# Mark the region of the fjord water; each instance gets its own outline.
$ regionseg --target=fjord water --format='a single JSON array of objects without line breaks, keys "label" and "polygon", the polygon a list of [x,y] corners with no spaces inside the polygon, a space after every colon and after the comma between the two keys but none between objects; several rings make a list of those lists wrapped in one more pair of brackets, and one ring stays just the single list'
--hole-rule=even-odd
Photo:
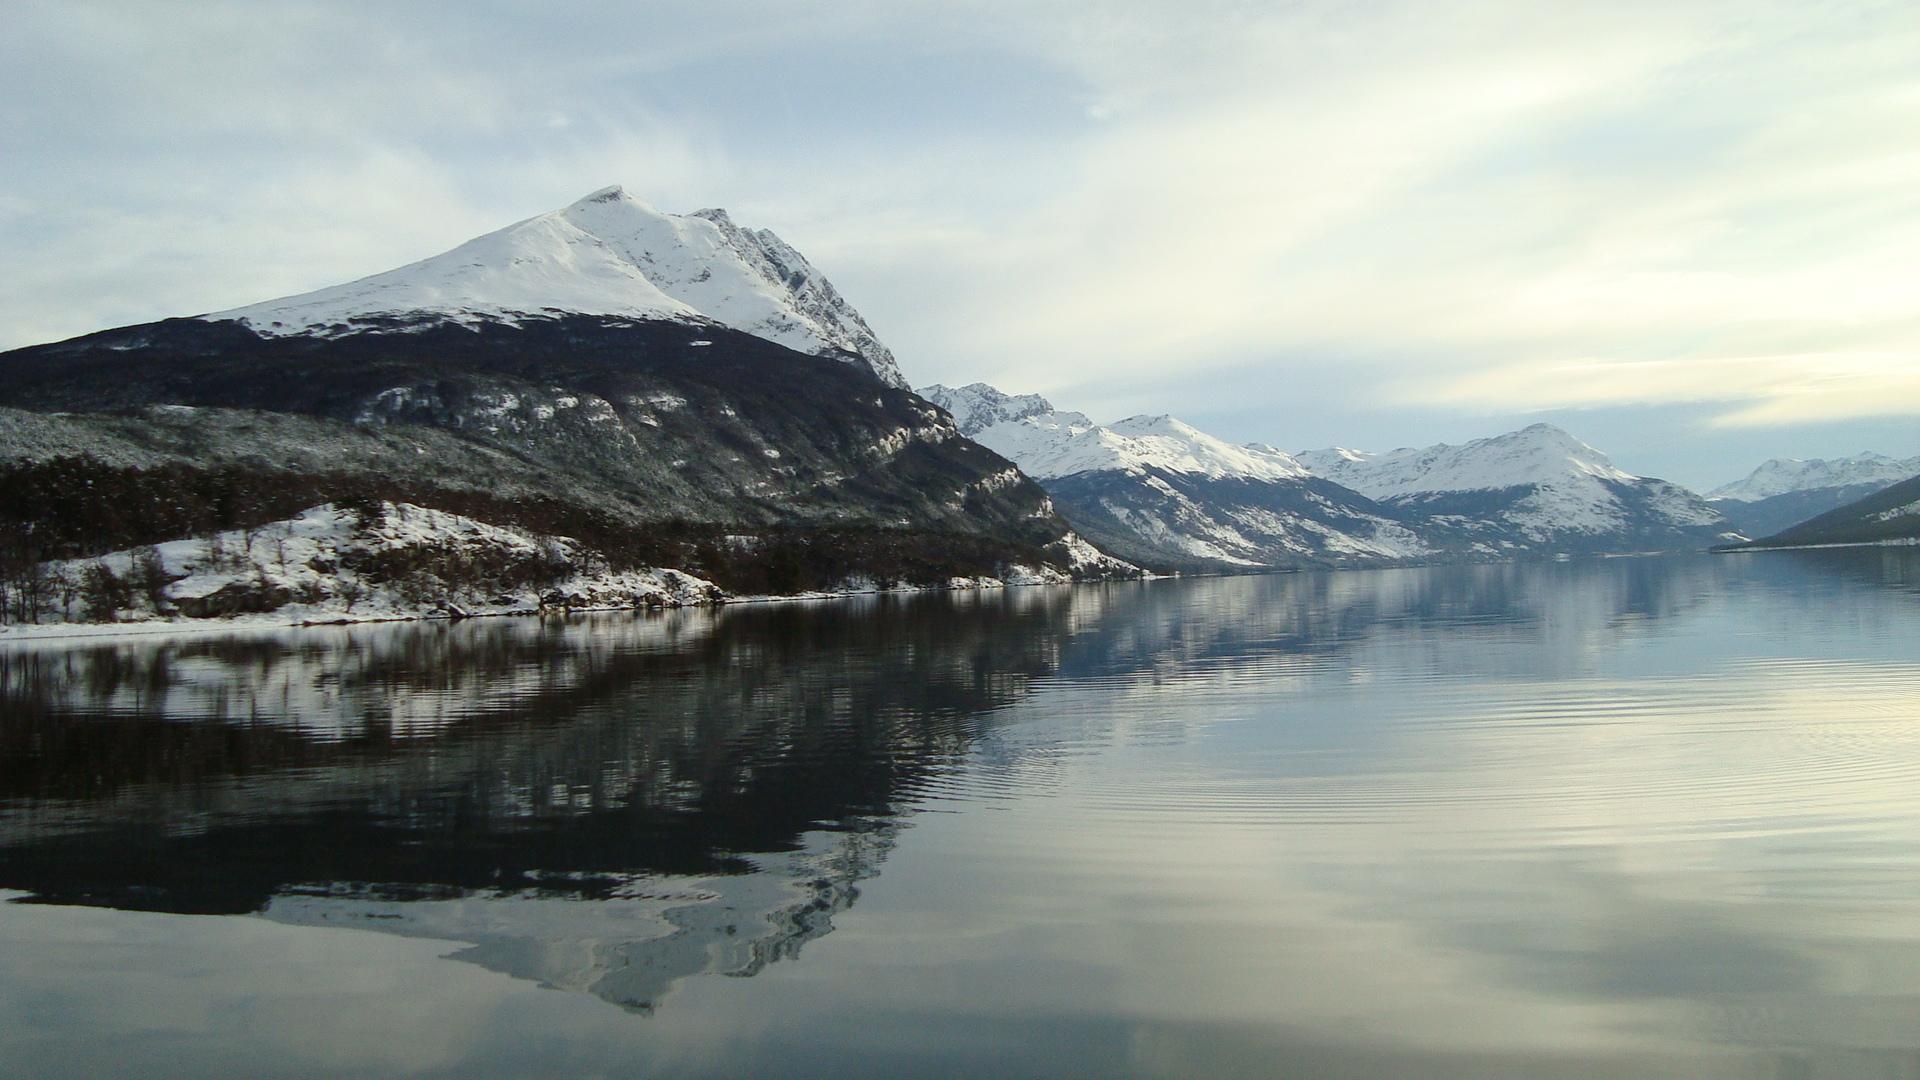
[{"label": "fjord water", "polygon": [[1893,549],[1479,566],[1022,589],[551,620],[515,619],[16,646],[0,654],[0,978],[0,1072],[8,1075],[1611,1076],[1872,1077],[1920,1075],[1920,560]]}]

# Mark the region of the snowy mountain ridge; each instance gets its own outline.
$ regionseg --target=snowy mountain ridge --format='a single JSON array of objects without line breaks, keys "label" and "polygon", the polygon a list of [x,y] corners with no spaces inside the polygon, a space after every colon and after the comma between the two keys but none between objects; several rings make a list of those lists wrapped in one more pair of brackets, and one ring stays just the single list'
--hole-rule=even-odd
[{"label": "snowy mountain ridge", "polygon": [[956,388],[935,384],[917,389],[916,394],[945,409],[951,414],[960,433],[969,437],[995,425],[1055,412],[1053,405],[1038,394],[1008,395],[985,383],[977,382]]},{"label": "snowy mountain ridge", "polygon": [[1375,454],[1339,447],[1299,453],[1298,458],[1315,474],[1426,520],[1428,525],[1461,524],[1476,536],[1469,550],[1488,554],[1550,546],[1604,547],[1628,543],[1628,550],[1723,542],[1737,536],[1729,522],[1697,495],[1668,481],[1637,476],[1615,467],[1605,454],[1554,425],[1536,423],[1524,429],[1456,445],[1444,444]]},{"label": "snowy mountain ridge", "polygon": [[1630,482],[1642,479],[1615,467],[1605,454],[1559,428],[1537,423],[1519,431],[1474,440],[1462,445],[1439,444],[1424,448],[1404,448],[1378,454],[1338,447],[1300,452],[1295,456],[1309,471],[1375,499],[1432,493],[1495,490],[1585,479]]},{"label": "snowy mountain ridge", "polygon": [[1409,531],[1375,513],[1364,498],[1315,478],[1289,455],[1272,447],[1234,445],[1170,416],[1139,415],[1101,426],[1082,413],[1056,410],[1039,395],[1010,395],[978,382],[958,389],[936,385],[917,392],[952,412],[960,429],[1043,484],[1060,512],[1094,542],[1133,561],[1178,568],[1262,567],[1395,560],[1425,556],[1431,550]]},{"label": "snowy mountain ridge", "polygon": [[1212,436],[1170,416],[1135,416],[1105,426],[1093,424],[1084,414],[1073,412],[1045,412],[998,424],[975,433],[974,440],[1017,463],[1029,475],[1040,481],[1090,472],[1116,471],[1138,476],[1154,470],[1213,479],[1235,478],[1268,481],[1304,479],[1309,473],[1297,461],[1283,452],[1237,446]]},{"label": "snowy mountain ridge", "polygon": [[1830,459],[1769,459],[1746,477],[1707,492],[1707,498],[1754,502],[1795,492],[1873,484],[1889,485],[1920,474],[1920,457],[1898,459],[1872,451],[1847,457]]},{"label": "snowy mountain ridge", "polygon": [[1339,447],[1291,455],[1265,443],[1231,444],[1170,416],[1137,416],[1101,426],[1083,414],[1053,410],[1038,396],[1013,398],[980,383],[957,391],[931,386],[923,394],[944,395],[968,418],[1009,416],[972,432],[975,441],[1012,461],[1046,489],[1063,515],[1093,541],[1142,563],[1271,566],[1428,558],[1447,553],[1472,558],[1495,558],[1540,551],[1625,551],[1701,547],[1740,538],[1726,518],[1694,493],[1666,481],[1638,476],[1616,467],[1603,452],[1558,428],[1544,423],[1458,445],[1407,448],[1379,454]]},{"label": "snowy mountain ridge", "polygon": [[508,323],[571,314],[730,327],[809,354],[858,358],[887,384],[906,388],[894,358],[861,317],[802,255],[769,230],[740,229],[722,209],[677,216],[655,210],[614,185],[565,206],[468,241],[440,255],[344,284],[200,316],[207,321],[238,320],[262,336],[333,336],[444,324]]}]

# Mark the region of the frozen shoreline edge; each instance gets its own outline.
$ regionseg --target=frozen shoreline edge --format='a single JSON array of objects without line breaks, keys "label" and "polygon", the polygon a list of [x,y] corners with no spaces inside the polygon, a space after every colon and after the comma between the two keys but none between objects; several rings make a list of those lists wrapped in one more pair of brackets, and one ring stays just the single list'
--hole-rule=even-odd
[{"label": "frozen shoreline edge", "polygon": [[[151,620],[110,623],[73,622],[0,626],[0,647],[61,642],[105,640],[124,637],[196,636],[257,631],[344,628],[391,623],[452,622],[492,618],[559,617],[592,614],[714,610],[737,606],[835,601],[867,596],[920,595],[935,593],[978,593],[1017,588],[1065,588],[1088,584],[1109,584],[1101,581],[1071,582],[1034,581],[956,586],[918,586],[780,595],[747,595],[669,605],[613,605],[486,610],[456,615],[442,611],[425,611],[414,614],[387,613],[319,619],[278,619],[271,613],[224,618]],[[1146,575],[1135,580],[1167,580],[1172,575]]]}]

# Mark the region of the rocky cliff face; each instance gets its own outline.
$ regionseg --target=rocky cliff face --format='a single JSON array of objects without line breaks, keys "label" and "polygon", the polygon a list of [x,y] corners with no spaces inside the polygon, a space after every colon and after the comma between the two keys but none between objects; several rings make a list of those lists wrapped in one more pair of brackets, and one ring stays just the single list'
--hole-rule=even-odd
[{"label": "rocky cliff face", "polygon": [[948,411],[960,431],[970,437],[997,425],[1055,412],[1053,406],[1038,394],[1008,395],[985,383],[977,382],[956,388],[937,384],[921,387],[917,391],[922,397]]}]

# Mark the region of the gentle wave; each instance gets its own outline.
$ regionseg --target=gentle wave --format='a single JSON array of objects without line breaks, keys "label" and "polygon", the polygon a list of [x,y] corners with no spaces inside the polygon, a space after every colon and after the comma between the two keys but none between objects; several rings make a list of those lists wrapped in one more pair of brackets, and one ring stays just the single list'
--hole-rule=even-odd
[{"label": "gentle wave", "polygon": [[[959,803],[1051,798],[1062,816],[1151,829],[1227,826],[1382,824],[1529,831],[1540,825],[1530,814],[1543,810],[1571,829],[1580,817],[1633,811],[1641,828],[1676,832],[1779,832],[1912,814],[1904,794],[1920,788],[1920,669],[1908,665],[1797,660],[1743,663],[1711,676],[1559,684],[1487,683],[1434,676],[1400,702],[1374,700],[1346,732],[1347,746],[1316,746],[1298,727],[1326,721],[1288,717],[1286,695],[1255,679],[1253,692],[1222,689],[1203,676],[1187,679],[1192,694],[1162,678],[1150,705],[1132,698],[1140,680],[1106,679],[1066,688],[1075,712],[1101,716],[1093,733],[1067,733],[1056,743],[1001,755],[977,754],[963,770],[931,774],[904,792],[914,801]],[[1106,760],[1114,749],[1153,742],[1155,722],[1176,729],[1168,738],[1193,745],[1189,755],[1145,769]],[[1234,750],[1217,756],[1205,745],[1234,730]],[[1033,711],[1061,711],[1064,702],[1043,696]],[[1172,720],[1236,714],[1253,718]]]}]

